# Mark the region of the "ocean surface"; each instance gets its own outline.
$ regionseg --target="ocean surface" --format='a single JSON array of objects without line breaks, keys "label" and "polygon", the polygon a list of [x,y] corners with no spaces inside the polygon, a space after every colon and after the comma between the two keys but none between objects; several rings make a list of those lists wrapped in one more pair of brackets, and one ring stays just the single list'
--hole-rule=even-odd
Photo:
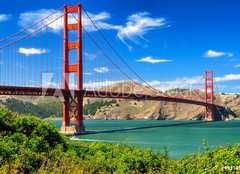
[{"label": "ocean surface", "polygon": [[[144,148],[153,148],[154,150],[158,150],[163,151],[165,147],[169,148],[169,156],[176,159],[184,156],[191,153],[201,153],[203,150],[203,146],[202,141],[205,137],[208,147],[221,145],[226,146],[229,142],[229,144],[240,143],[240,120],[230,121],[205,122],[199,121],[173,121],[151,120],[85,120],[84,123],[87,131],[89,131],[93,134],[80,135],[75,137],[75,139],[79,139],[81,141],[89,142],[124,143]],[[61,121],[53,121],[51,122],[60,128],[61,126]]]}]

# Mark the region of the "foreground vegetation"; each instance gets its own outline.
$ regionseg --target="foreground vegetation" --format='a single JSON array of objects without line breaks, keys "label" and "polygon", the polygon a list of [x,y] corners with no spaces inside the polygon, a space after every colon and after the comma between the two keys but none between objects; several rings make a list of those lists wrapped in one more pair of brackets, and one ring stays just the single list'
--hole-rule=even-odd
[{"label": "foreground vegetation", "polygon": [[12,98],[7,98],[5,102],[1,102],[1,103],[12,111],[22,114],[30,114],[36,116],[40,118],[55,117],[61,117],[62,115],[62,109],[61,111],[62,104],[60,101],[42,102],[35,104],[34,104],[30,102],[26,102]]},{"label": "foreground vegetation", "polygon": [[5,108],[0,108],[0,173],[195,173],[221,173],[225,165],[225,173],[231,173],[239,168],[236,167],[240,165],[240,145],[221,147],[209,150],[205,144],[205,150],[204,154],[190,155],[182,159],[176,160],[170,159],[166,149],[165,153],[155,152],[150,149],[143,149],[122,144],[113,145],[100,143],[96,143],[88,144],[77,141],[70,141],[58,133],[58,129],[50,123],[28,115],[19,115],[10,111]]}]

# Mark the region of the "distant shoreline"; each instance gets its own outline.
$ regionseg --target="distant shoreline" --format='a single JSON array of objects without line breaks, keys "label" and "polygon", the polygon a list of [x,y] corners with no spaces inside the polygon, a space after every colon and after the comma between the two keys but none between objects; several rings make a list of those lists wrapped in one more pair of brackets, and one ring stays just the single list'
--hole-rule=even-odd
[{"label": "distant shoreline", "polygon": [[48,117],[41,120],[49,121],[58,120],[62,120],[62,118],[60,117]]},{"label": "distant shoreline", "polygon": [[[41,120],[50,121],[61,121],[62,119],[62,117],[48,117]],[[223,120],[221,121],[236,120],[240,120],[240,118],[232,118],[227,120]],[[129,120],[152,120],[150,119],[126,119]],[[86,120],[107,120],[105,119],[83,119]],[[187,120],[182,120],[185,121],[195,121],[193,120],[189,120],[185,119]],[[168,120],[178,120],[176,119],[165,119]],[[116,119],[119,120],[127,120],[125,119]],[[111,120],[116,120],[114,119],[108,119]]]}]

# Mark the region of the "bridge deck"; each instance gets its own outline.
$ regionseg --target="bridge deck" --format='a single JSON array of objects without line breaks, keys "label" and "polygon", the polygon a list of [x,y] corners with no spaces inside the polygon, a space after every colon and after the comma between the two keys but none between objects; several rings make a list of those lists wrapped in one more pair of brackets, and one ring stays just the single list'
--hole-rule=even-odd
[{"label": "bridge deck", "polygon": [[203,101],[181,98],[165,96],[153,95],[140,94],[122,93],[115,92],[95,91],[90,91],[82,90],[84,91],[74,90],[59,89],[51,88],[31,87],[27,87],[7,86],[0,86],[0,95],[21,95],[42,96],[54,96],[59,97],[75,95],[79,94],[83,94],[84,97],[101,98],[119,98],[124,99],[143,100],[147,100],[162,101],[173,102],[191,104],[203,106],[213,106],[221,108],[224,106],[220,106],[215,104],[206,103]]}]

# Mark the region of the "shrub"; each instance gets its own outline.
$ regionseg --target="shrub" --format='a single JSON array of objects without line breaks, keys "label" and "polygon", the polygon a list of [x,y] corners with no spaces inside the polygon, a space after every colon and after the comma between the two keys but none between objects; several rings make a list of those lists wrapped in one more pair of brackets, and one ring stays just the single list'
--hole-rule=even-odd
[{"label": "shrub", "polygon": [[24,173],[30,173],[36,170],[36,168],[39,168],[42,162],[51,151],[59,148],[63,150],[63,151],[67,149],[67,144],[65,138],[59,134],[58,129],[50,123],[41,121],[41,120],[35,117],[27,115],[18,115],[9,111],[9,110],[5,108],[1,108],[0,111],[0,167],[0,171],[4,170],[8,171],[8,168],[14,169],[14,171],[24,171]]}]

